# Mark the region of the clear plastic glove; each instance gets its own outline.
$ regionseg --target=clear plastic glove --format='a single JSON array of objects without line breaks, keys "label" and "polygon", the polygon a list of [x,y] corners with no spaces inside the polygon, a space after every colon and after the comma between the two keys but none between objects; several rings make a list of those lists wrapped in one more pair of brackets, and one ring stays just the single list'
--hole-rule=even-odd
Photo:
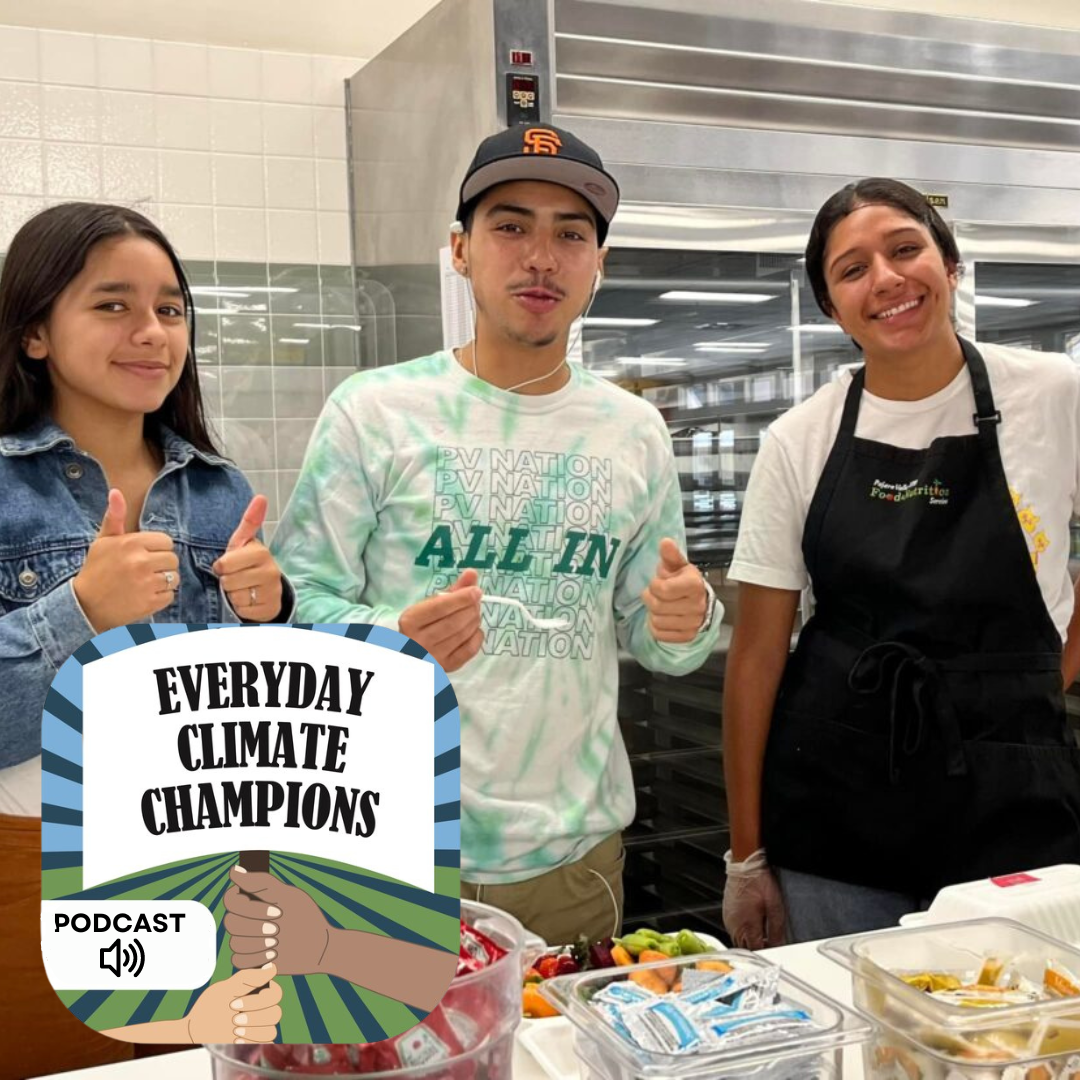
[{"label": "clear plastic glove", "polygon": [[743,862],[735,862],[729,850],[724,856],[727,877],[724,891],[722,912],[724,924],[736,947],[754,949],[784,945],[785,941],[785,915],[782,896],[778,884],[767,863],[764,849],[758,849]]}]

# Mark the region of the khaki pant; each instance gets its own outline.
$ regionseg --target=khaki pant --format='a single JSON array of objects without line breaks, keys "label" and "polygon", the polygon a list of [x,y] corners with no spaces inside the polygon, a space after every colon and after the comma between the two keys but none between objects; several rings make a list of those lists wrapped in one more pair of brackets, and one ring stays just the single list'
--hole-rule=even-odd
[{"label": "khaki pant", "polygon": [[0,1080],[24,1080],[58,1072],[132,1059],[134,1046],[98,1034],[74,1017],[59,999],[48,980],[43,965],[40,946],[41,859],[41,820],[0,814],[0,1029],[7,1034],[0,1047]]},{"label": "khaki pant", "polygon": [[519,883],[507,884],[480,884],[461,881],[461,898],[482,902],[511,913],[529,930],[542,937],[551,945],[570,944],[583,934],[592,942],[621,933],[623,902],[622,875],[625,857],[620,834],[614,834],[590,850],[579,860]]}]

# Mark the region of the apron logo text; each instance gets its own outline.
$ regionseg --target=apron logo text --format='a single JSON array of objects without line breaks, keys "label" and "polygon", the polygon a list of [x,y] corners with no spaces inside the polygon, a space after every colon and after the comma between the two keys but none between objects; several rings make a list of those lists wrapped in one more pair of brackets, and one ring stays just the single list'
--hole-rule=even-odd
[{"label": "apron logo text", "polygon": [[929,505],[948,505],[950,489],[939,480],[926,484],[921,484],[917,479],[904,483],[894,483],[876,479],[872,483],[870,494],[871,499],[879,499],[885,501],[899,503],[921,498],[926,499]]}]

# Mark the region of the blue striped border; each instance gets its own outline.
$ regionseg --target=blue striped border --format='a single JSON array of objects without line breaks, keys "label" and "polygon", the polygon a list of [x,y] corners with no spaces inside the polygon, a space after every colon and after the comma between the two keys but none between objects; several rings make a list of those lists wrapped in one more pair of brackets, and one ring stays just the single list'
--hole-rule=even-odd
[{"label": "blue striped border", "polygon": [[[42,863],[43,871],[82,866],[82,706],[83,668],[96,660],[152,641],[184,633],[237,628],[237,624],[188,624],[138,624],[115,628],[97,636],[78,649],[59,670],[48,693],[42,714]],[[435,866],[460,867],[460,712],[449,678],[434,658],[414,641],[396,631],[367,624],[244,624],[244,629],[289,625],[295,628],[347,637],[429,662],[435,667],[433,717],[435,726],[434,769],[435,780],[434,817],[436,825]],[[92,891],[100,896],[108,884]],[[122,888],[131,888],[130,877]]]}]

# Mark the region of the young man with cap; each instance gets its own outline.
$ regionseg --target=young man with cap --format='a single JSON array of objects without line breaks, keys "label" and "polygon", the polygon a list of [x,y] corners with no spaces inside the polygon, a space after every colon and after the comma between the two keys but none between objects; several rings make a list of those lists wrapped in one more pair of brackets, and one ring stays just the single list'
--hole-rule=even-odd
[{"label": "young man with cap", "polygon": [[400,630],[428,650],[451,675],[461,714],[462,893],[516,913],[528,927],[553,942],[612,934],[621,919],[622,830],[634,817],[634,795],[628,760],[616,719],[619,644],[650,669],[679,674],[699,667],[714,646],[720,611],[702,575],[684,559],[681,502],[670,437],[654,407],[566,361],[570,326],[588,306],[601,277],[606,233],[618,202],[618,187],[593,150],[560,128],[516,127],[484,140],[467,171],[451,236],[453,263],[469,282],[475,307],[475,337],[461,349],[359,373],[334,390],[316,428],[297,487],[275,537],[275,554],[298,591],[298,619],[314,622],[366,622]]}]

